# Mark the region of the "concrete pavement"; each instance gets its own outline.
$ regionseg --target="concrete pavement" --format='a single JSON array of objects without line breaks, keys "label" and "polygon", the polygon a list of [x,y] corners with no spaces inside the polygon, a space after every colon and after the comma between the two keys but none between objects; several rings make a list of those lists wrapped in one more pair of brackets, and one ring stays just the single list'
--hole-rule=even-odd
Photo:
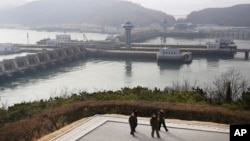
[{"label": "concrete pavement", "polygon": [[150,141],[154,140],[165,141],[222,141],[229,141],[229,125],[216,124],[212,123],[196,122],[176,120],[166,120],[166,124],[169,130],[167,133],[165,130],[160,131],[160,139],[151,137],[151,128],[149,124],[149,118],[144,118],[138,117],[138,126],[136,129],[135,137],[130,135],[130,128],[128,122],[128,116],[116,115],[97,115],[88,119],[69,129],[51,140],[52,141],[114,141],[112,140],[119,141]]}]

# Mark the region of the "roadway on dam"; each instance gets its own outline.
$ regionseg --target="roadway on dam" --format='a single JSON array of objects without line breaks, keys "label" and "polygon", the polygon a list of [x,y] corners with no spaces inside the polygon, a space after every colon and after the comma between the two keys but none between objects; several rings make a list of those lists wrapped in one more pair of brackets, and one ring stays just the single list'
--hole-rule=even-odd
[{"label": "roadway on dam", "polygon": [[164,129],[159,132],[161,137],[160,139],[155,137],[156,138],[151,138],[151,128],[149,124],[150,118],[144,118],[138,117],[138,127],[136,128],[136,132],[134,137],[130,135],[130,130],[128,122],[128,116],[116,115],[97,115],[83,121],[68,129],[56,135],[49,135],[55,137],[51,138],[45,137],[39,140],[41,141],[45,140],[60,141],[72,140],[83,141],[95,141],[99,140],[104,141],[116,140],[123,141],[150,141],[154,140],[167,141],[223,141],[229,141],[229,125],[212,123],[204,122],[188,121],[168,119],[166,121],[169,131],[165,133]]}]

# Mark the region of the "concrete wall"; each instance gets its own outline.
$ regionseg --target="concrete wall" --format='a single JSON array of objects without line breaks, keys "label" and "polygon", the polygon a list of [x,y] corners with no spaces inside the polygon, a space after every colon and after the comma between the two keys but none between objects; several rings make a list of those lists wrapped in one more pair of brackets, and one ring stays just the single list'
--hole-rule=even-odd
[{"label": "concrete wall", "polygon": [[6,77],[12,76],[16,74],[22,74],[27,71],[41,69],[39,68],[44,68],[49,65],[53,65],[77,58],[82,57],[84,57],[86,53],[86,49],[82,46],[75,46],[73,47],[59,48],[52,50],[44,50],[35,54],[29,54],[26,56],[21,57],[17,57],[13,59],[9,59],[1,61],[0,64],[0,77],[3,77],[8,76]]},{"label": "concrete wall", "polygon": [[[208,37],[209,34],[207,33],[191,32],[185,32],[171,31],[163,32],[156,30],[144,30],[146,31],[132,32],[131,39],[133,43],[138,42],[143,42],[143,41],[159,37],[175,37],[192,38],[204,38]],[[118,35],[117,37],[121,42],[125,42],[125,36],[123,35]]]},{"label": "concrete wall", "polygon": [[243,31],[238,32],[228,31],[214,31],[210,32],[210,33],[208,37],[210,38],[214,38],[227,37],[235,39],[240,39],[245,40],[250,39],[250,32],[248,31],[243,32]]}]

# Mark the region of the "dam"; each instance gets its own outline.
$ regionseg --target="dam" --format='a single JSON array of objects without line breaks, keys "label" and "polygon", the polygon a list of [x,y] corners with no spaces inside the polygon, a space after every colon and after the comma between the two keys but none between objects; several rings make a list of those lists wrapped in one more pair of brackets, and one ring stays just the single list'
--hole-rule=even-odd
[{"label": "dam", "polygon": [[[135,87],[139,85],[152,88],[156,87],[163,89],[167,86],[172,86],[173,82],[178,81],[182,82],[184,79],[192,81],[191,83],[197,81],[201,84],[211,83],[214,79],[214,76],[226,71],[229,67],[238,68],[245,77],[249,80],[249,59],[245,61],[243,52],[235,54],[234,57],[229,59],[217,57],[205,57],[205,55],[200,57],[194,57],[191,64],[181,64],[169,63],[157,64],[155,58],[149,59],[129,59],[129,57],[112,58],[102,57],[99,58],[90,56],[87,51],[84,57],[79,59],[71,58],[73,59],[61,59],[65,63],[61,64],[62,61],[58,61],[55,65],[47,64],[45,60],[46,68],[42,67],[42,66],[35,70],[30,69],[23,73],[18,73],[9,79],[2,79],[2,75],[0,78],[4,81],[0,81],[1,102],[4,103],[7,101],[7,105],[11,105],[25,101],[30,101],[49,98],[53,95],[60,96],[61,90],[65,88],[70,89],[67,91],[76,91],[81,90],[90,92],[94,92],[100,90],[118,90],[124,87]],[[89,49],[103,51],[101,50],[110,51],[106,49],[124,50],[125,47],[123,42],[114,44],[106,42],[103,34],[94,34],[95,38],[91,37],[89,33],[88,38],[87,50]],[[56,48],[53,48],[42,45],[35,45],[35,41],[30,41],[30,45],[23,43],[22,53],[18,54],[7,55],[0,56],[0,63],[2,60],[15,59],[15,57],[22,57],[43,52],[43,48],[49,51],[60,49],[60,47]],[[150,52],[157,52],[157,48],[161,48],[159,37],[157,42],[157,40],[144,41],[140,43],[132,43],[131,52],[140,47],[140,51],[146,49]],[[180,45],[180,47],[186,45],[188,48],[197,46],[199,49],[199,39],[189,39],[167,38],[167,45],[171,45],[175,46]],[[238,49],[247,49],[249,45],[249,41],[235,40]],[[73,39],[81,40],[82,38],[81,34],[77,33],[71,33]],[[211,41],[210,39],[201,39],[201,45],[205,47],[205,43]],[[41,37],[53,37],[53,34],[59,34],[48,32]],[[16,44],[20,44],[15,40],[8,41]],[[27,32],[23,30],[22,32],[25,36]],[[40,40],[42,38],[33,38],[36,40]],[[37,36],[41,34],[40,32],[35,34]],[[61,52],[65,55],[65,50]],[[77,34],[78,38],[74,38]],[[64,46],[68,48],[72,46]],[[91,39],[94,39],[92,43]]]},{"label": "dam", "polygon": [[[0,62],[0,78],[12,77],[13,76],[18,75],[26,73],[24,72],[34,71],[56,65],[57,64],[61,64],[75,59],[79,59],[85,57],[86,55],[86,49],[82,46],[73,46],[71,47],[67,47],[52,49],[34,49],[32,52],[35,54],[29,54],[25,56],[20,57],[16,57],[12,59],[5,59]],[[32,50],[31,48],[28,50]]]},{"label": "dam", "polygon": [[[26,45],[23,44],[19,45],[22,49],[22,52],[27,52],[32,53],[26,55],[0,61],[0,78],[2,79],[7,77],[8,78],[28,72],[32,71],[33,72],[40,69],[43,69],[60,64],[85,57],[102,57],[127,59],[132,58],[147,59],[156,60],[156,55],[162,47],[180,48],[181,52],[192,52],[192,56],[211,56],[228,57],[233,58],[236,53],[240,52],[245,54],[246,61],[249,57],[249,49],[237,49],[237,45],[230,45],[225,48],[220,49],[216,50],[208,50],[205,45],[172,45],[152,44],[138,43],[139,42],[151,38],[151,39],[164,34],[154,30],[147,30],[140,32],[132,33],[131,44],[131,48],[126,48],[124,42],[122,34],[116,37],[121,40],[117,42],[111,41],[94,41],[76,42],[72,42],[69,36],[66,41],[60,42],[57,40],[49,40],[49,45],[44,44]],[[170,33],[169,36],[173,35],[178,37],[177,33]],[[187,34],[190,36],[199,36],[195,33],[193,34]]]},{"label": "dam", "polygon": [[[34,45],[27,48],[22,48],[23,52],[28,52],[32,53],[25,56],[20,56],[13,58],[0,61],[0,78],[2,79],[24,74],[27,72],[34,72],[41,69],[45,69],[53,66],[63,64],[70,61],[74,60],[78,60],[82,58],[109,58],[132,59],[143,59],[156,60],[157,53],[162,46],[154,44],[132,44],[131,48],[124,47],[121,43],[103,42],[92,42],[85,45],[72,45],[69,47],[62,47],[52,48],[44,46],[43,47]],[[235,53],[240,52],[245,53],[245,59],[249,59],[249,49],[237,49],[237,46],[232,46],[228,48],[224,49],[214,50],[208,50],[205,46],[185,45],[170,45],[170,47],[175,48],[180,48],[181,52],[192,52],[194,57],[199,56],[217,56],[221,58],[228,57],[233,58]]]}]

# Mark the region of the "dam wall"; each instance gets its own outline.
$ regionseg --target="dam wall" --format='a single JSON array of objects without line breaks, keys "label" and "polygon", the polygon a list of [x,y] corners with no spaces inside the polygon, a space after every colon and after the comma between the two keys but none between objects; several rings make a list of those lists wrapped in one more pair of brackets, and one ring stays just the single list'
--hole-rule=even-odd
[{"label": "dam wall", "polygon": [[[161,33],[159,31],[155,30],[151,29],[153,30],[148,30],[133,32],[132,30],[131,38],[131,42],[140,42],[151,39],[161,36]],[[121,42],[125,42],[125,33],[124,35],[122,34],[117,36],[116,36]]]},{"label": "dam wall", "polygon": [[126,59],[150,59],[155,60],[156,58],[156,52],[144,51],[125,50],[98,50],[88,49],[88,51],[87,56],[90,57],[94,57],[109,58]]},{"label": "dam wall", "polygon": [[0,62],[0,78],[11,77],[16,75],[23,74],[26,72],[31,71],[35,71],[39,69],[45,68],[52,65],[62,64],[62,63],[76,59],[78,59],[86,56],[86,51],[85,47],[81,46],[73,46],[75,47],[71,47],[57,48],[53,50],[43,50],[34,54],[29,54],[25,56],[13,58],[14,59],[7,59]]},{"label": "dam wall", "polygon": [[234,39],[245,40],[249,40],[250,38],[250,31],[211,31],[208,36],[208,38],[218,38],[225,37]]},{"label": "dam wall", "polygon": [[[159,37],[164,37],[162,38],[170,37],[189,38],[229,38],[241,40],[249,40],[250,38],[250,31],[219,31],[201,32],[193,32],[175,31],[167,31],[165,32],[152,29],[148,30],[140,31],[132,31],[131,38],[132,43],[137,43],[152,39]],[[125,42],[125,35],[121,34],[121,35],[116,36],[121,42]]]},{"label": "dam wall", "polygon": [[[174,31],[170,31],[164,32],[152,29],[151,30],[147,30],[134,32],[132,31],[131,37],[131,41],[134,43],[142,42],[148,40],[153,39],[159,37],[174,37],[191,38],[205,38],[209,36],[209,34],[208,33],[194,32],[186,32]],[[125,35],[121,35],[123,34],[116,36],[121,42],[125,42]]]}]

